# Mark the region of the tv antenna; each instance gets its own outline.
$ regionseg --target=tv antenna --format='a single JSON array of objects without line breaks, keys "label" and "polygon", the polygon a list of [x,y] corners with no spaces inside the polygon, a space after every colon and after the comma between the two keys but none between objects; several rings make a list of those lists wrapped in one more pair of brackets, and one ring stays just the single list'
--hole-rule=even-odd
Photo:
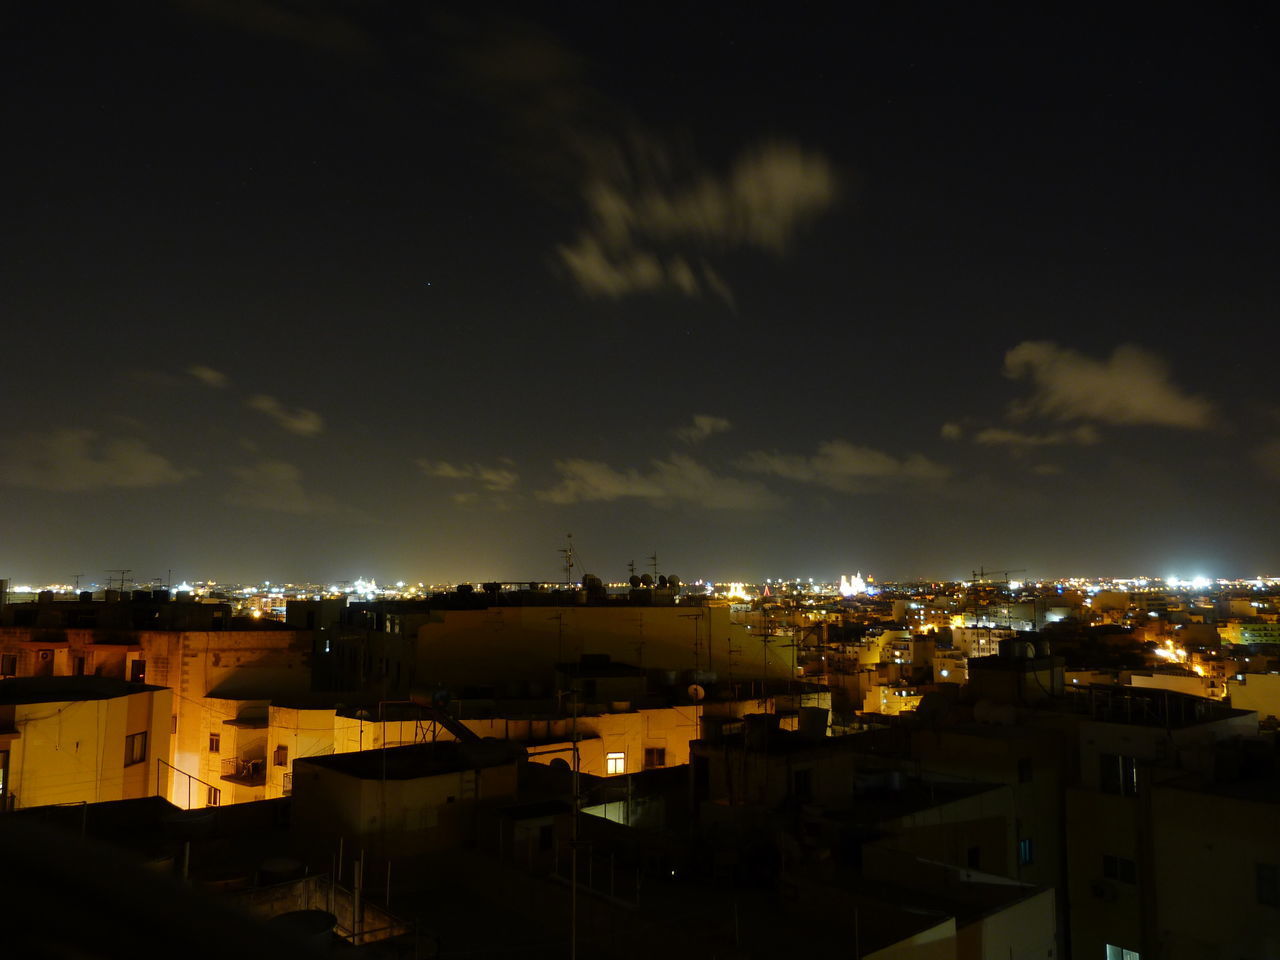
[{"label": "tv antenna", "polygon": [[566,586],[571,585],[573,581],[572,574],[575,559],[572,532],[566,535],[566,547],[559,548],[558,552],[562,555],[562,559],[565,573],[565,580]]},{"label": "tv antenna", "polygon": [[78,574],[73,575],[74,581],[74,589],[77,594],[79,593],[80,579],[85,574],[81,573],[76,573]]},{"label": "tv antenna", "polygon": [[[125,585],[132,572],[131,568],[119,568],[117,569],[110,569],[104,572],[110,574],[118,574],[119,588],[122,594],[125,590]],[[108,586],[111,586],[115,578],[108,576]]]}]

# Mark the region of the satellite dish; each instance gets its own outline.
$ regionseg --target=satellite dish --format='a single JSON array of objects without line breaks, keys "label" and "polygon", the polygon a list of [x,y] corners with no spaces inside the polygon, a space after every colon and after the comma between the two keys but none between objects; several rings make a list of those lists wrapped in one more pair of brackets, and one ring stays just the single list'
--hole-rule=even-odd
[{"label": "satellite dish", "polygon": [[629,577],[629,582],[632,588],[640,588],[642,580],[640,576],[634,574]]},{"label": "satellite dish", "polygon": [[696,683],[692,683],[687,689],[688,694],[693,701],[702,701],[705,697],[705,689],[700,685]]},{"label": "satellite dish", "polygon": [[645,573],[640,578],[641,584],[646,587],[652,587],[654,583],[654,580],[651,574]]},{"label": "satellite dish", "polygon": [[660,575],[658,579],[658,586],[663,589],[667,588],[668,584],[668,578],[664,575]]}]

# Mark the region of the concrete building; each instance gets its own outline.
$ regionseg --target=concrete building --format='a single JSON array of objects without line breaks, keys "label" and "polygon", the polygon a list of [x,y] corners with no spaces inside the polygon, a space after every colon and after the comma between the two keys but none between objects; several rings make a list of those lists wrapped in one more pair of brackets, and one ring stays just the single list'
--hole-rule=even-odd
[{"label": "concrete building", "polygon": [[164,772],[156,759],[168,757],[171,721],[171,692],[161,687],[99,677],[43,677],[0,680],[0,810],[51,804],[95,802],[153,796],[163,786]]},{"label": "concrete building", "polygon": [[1100,688],[1093,693],[1092,715],[1079,726],[1080,781],[1066,792],[1066,840],[1068,852],[1071,943],[1074,957],[1102,957],[1125,950],[1138,957],[1161,956],[1157,863],[1183,844],[1182,831],[1165,832],[1151,810],[1156,785],[1190,771],[1212,776],[1215,743],[1258,736],[1257,714],[1231,709],[1216,702],[1164,691],[1123,688]]},{"label": "concrete building", "polygon": [[[224,721],[239,721],[243,703],[254,698],[263,711],[270,698],[307,693],[311,688],[312,631],[265,627],[256,620],[233,621],[229,606],[170,600],[165,590],[145,595],[127,599],[56,601],[6,605],[0,618],[13,625],[0,627],[0,676],[33,677],[101,677],[167,687],[173,690],[165,753],[156,755],[168,765],[164,777],[166,797],[183,807],[225,802],[231,798],[258,799],[249,784],[258,779],[256,769],[232,770],[219,740],[231,730]],[[202,624],[209,629],[167,629],[174,624]],[[234,778],[223,783],[224,771]]]},{"label": "concrete building", "polygon": [[292,827],[299,836],[309,838],[342,836],[346,841],[384,854],[394,850],[401,854],[474,845],[478,805],[488,801],[513,801],[517,794],[517,764],[524,751],[501,742],[440,742],[300,759],[293,762]]},{"label": "concrete building", "polygon": [[420,604],[410,613],[377,612],[373,621],[379,629],[344,624],[333,643],[331,657],[336,689],[379,690],[385,696],[406,696],[411,687],[444,688],[456,696],[543,697],[554,693],[555,665],[593,656],[608,656],[614,661],[694,680],[706,677],[744,681],[795,677],[799,659],[794,643],[783,643],[731,621],[729,607],[686,603],[587,602],[571,605],[545,602],[541,593],[526,597],[495,594],[486,598],[469,595]]}]

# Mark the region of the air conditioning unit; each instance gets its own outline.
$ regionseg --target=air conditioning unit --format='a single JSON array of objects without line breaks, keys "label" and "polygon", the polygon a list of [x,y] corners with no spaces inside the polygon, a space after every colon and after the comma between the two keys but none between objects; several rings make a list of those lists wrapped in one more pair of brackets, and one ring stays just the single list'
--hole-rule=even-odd
[{"label": "air conditioning unit", "polygon": [[48,661],[52,659],[53,653],[52,649],[42,649],[38,651],[38,659],[41,661]]}]

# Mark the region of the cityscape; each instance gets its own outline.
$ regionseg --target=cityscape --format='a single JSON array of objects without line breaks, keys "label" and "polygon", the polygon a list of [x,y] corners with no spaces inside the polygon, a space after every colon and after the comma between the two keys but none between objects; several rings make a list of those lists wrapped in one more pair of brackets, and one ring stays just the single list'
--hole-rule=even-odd
[{"label": "cityscape", "polygon": [[[314,944],[326,937],[374,956],[637,954],[654,938],[680,938],[694,956],[719,945],[743,956],[778,947],[817,901],[842,904],[859,922],[808,923],[816,942],[849,943],[858,957],[1139,956],[1156,939],[1170,956],[1209,956],[1187,897],[1231,913],[1234,949],[1270,951],[1278,876],[1263,855],[1280,797],[1280,578],[1014,579],[1022,571],[976,569],[969,580],[898,584],[855,572],[825,583],[779,577],[760,584],[685,582],[657,565],[610,584],[592,574],[558,582],[259,584],[140,585],[119,569],[112,586],[0,584],[0,793],[7,818],[69,855],[88,838],[121,846],[115,870],[172,875],[172,924],[221,917],[219,948],[268,949],[264,930]],[[497,886],[528,907],[517,922],[481,929],[469,904]],[[1193,809],[1196,843],[1160,839],[1180,836]],[[1211,889],[1195,884],[1211,868],[1221,877]]]},{"label": "cityscape", "polygon": [[1,22],[0,410],[0,881],[3,960],[364,958],[423,960],[1278,960],[1280,935],[1280,409],[1270,363],[1280,345],[1276,41],[1264,5],[553,3],[386,0],[46,0],[9,6]]}]

